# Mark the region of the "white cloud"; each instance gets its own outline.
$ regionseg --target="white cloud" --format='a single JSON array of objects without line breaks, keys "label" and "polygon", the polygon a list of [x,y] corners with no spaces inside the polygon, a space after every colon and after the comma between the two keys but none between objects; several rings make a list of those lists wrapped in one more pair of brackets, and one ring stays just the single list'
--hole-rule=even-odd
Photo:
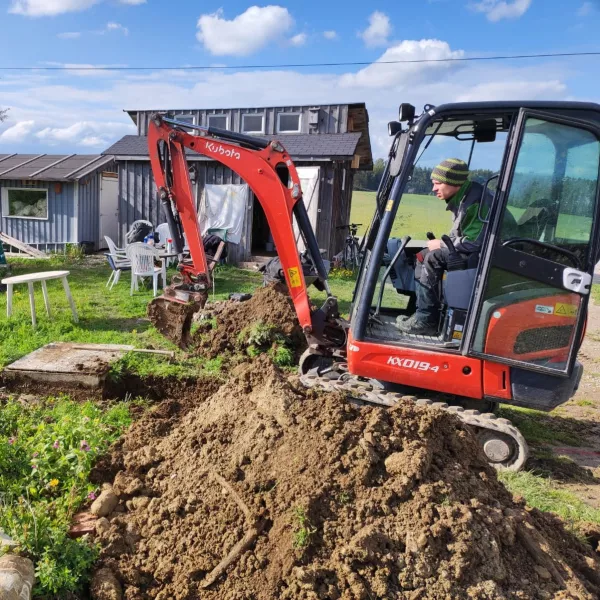
[{"label": "white cloud", "polygon": [[[219,108],[235,105],[253,107],[365,102],[369,113],[371,143],[375,157],[385,156],[388,148],[387,123],[396,116],[399,102],[411,102],[420,111],[425,103],[438,104],[466,100],[513,99],[572,99],[564,81],[582,82],[586,72],[573,74],[570,62],[542,60],[531,66],[469,63],[407,63],[391,65],[374,64],[366,68],[342,73],[281,70],[216,71],[201,72],[190,70],[121,73],[113,72],[84,72],[87,77],[74,77],[69,73],[43,72],[0,79],[2,106],[10,107],[9,120],[0,126],[0,152],[43,153],[95,152],[104,150],[123,135],[135,133],[135,127],[123,109]],[[408,40],[381,53],[380,60],[462,57],[463,51],[440,40]],[[597,101],[600,97],[600,86],[587,86],[588,101]],[[69,65],[75,70],[82,65]]]},{"label": "white cloud", "polygon": [[222,9],[214,13],[201,15],[197,24],[197,38],[211,54],[217,55],[246,56],[252,54],[268,44],[281,38],[293,25],[293,20],[288,10],[282,6],[270,5],[265,7],[253,6],[231,20],[225,20]]},{"label": "white cloud", "polygon": [[299,47],[305,44],[307,40],[307,34],[305,33],[300,33],[290,38],[289,43],[293,46]]},{"label": "white cloud", "polygon": [[[80,12],[88,9],[104,0],[13,0],[9,8],[9,13],[18,14],[31,17],[52,16],[72,12]],[[143,4],[147,0],[119,0],[120,4],[135,5]]]},{"label": "white cloud", "polygon": [[388,42],[388,38],[392,30],[389,18],[387,15],[379,11],[374,11],[369,18],[369,26],[363,31],[359,33],[359,37],[361,37],[367,47],[373,47],[386,45]]},{"label": "white cloud", "polygon": [[528,10],[533,0],[483,0],[472,5],[473,9],[478,12],[484,13],[489,21],[496,22],[503,19],[519,18]]},{"label": "white cloud", "polygon": [[328,30],[323,32],[323,36],[327,39],[330,40],[334,40],[338,38],[338,33],[334,30]]},{"label": "white cloud", "polygon": [[577,16],[584,17],[590,15],[595,9],[593,2],[589,1],[585,1],[580,7],[577,12]]},{"label": "white cloud", "polygon": [[32,120],[28,121],[21,121],[16,123],[5,130],[4,130],[0,136],[0,140],[3,142],[20,142],[30,134],[36,123]]},{"label": "white cloud", "polygon": [[415,63],[407,62],[402,62],[394,64],[379,64],[377,62],[434,60],[460,58],[464,56],[464,51],[453,51],[447,42],[433,39],[418,40],[407,40],[388,48],[378,60],[355,73],[342,76],[341,81],[343,85],[350,87],[354,86],[376,88],[401,84],[415,83],[441,76],[446,72],[457,68],[456,64],[444,62]]},{"label": "white cloud", "polygon": [[539,99],[564,98],[567,88],[563,82],[556,80],[540,81],[518,80],[509,81],[489,82],[475,85],[467,91],[457,96],[456,102],[482,101],[507,100],[522,99],[534,100]]},{"label": "white cloud", "polygon": [[76,39],[81,37],[81,32],[65,32],[57,34],[57,38],[58,37],[62,39]]},{"label": "white cloud", "polygon": [[122,33],[123,35],[127,36],[129,32],[128,28],[118,23],[113,22],[109,22],[106,27],[106,31],[108,32],[113,31],[118,31]]}]

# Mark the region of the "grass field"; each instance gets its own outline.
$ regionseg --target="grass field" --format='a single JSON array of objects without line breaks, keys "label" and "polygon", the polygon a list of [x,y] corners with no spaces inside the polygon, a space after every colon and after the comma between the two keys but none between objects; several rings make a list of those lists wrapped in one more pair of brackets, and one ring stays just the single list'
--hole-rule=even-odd
[{"label": "grass field", "polygon": [[[392,236],[399,237],[409,235],[414,239],[425,240],[427,231],[431,231],[438,237],[450,231],[452,219],[450,214],[446,212],[444,202],[434,196],[410,194],[404,194],[392,231]],[[363,224],[359,229],[359,235],[364,234],[374,214],[376,193],[370,192],[354,191],[352,197],[351,222]]]}]

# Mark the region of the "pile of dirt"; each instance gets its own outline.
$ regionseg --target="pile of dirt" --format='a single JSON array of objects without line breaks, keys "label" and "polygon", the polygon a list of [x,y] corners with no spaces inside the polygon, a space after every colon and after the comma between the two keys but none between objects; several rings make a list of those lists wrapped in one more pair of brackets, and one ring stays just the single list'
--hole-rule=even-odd
[{"label": "pile of dirt", "polygon": [[486,462],[474,437],[462,428],[455,416],[406,401],[391,409],[355,406],[336,394],[323,394],[303,389],[294,378],[285,377],[264,355],[252,363],[236,367],[227,384],[170,422],[167,410],[161,427],[147,423],[152,413],[135,424],[125,437],[120,449],[122,469],[112,483],[120,505],[97,528],[102,549],[98,566],[104,576],[112,572],[123,587],[126,600],[199,598],[228,600],[317,599],[367,600],[376,598],[421,599],[592,599],[600,596],[600,561],[592,549],[566,530],[556,517],[526,508],[510,496]]},{"label": "pile of dirt", "polygon": [[305,337],[300,326],[293,304],[284,284],[274,284],[258,289],[249,300],[240,302],[231,300],[209,304],[205,308],[198,316],[199,324],[192,343],[197,353],[211,359],[229,352],[234,352],[243,349],[245,339],[240,339],[240,335],[259,324],[269,327],[271,337],[279,335],[287,339],[290,346],[300,353],[306,345]]}]

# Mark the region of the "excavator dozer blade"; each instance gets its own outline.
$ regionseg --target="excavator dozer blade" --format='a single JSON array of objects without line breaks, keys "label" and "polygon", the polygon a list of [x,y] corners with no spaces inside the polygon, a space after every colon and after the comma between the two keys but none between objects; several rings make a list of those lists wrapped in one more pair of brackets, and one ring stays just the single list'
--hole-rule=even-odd
[{"label": "excavator dozer blade", "polygon": [[147,311],[148,317],[156,329],[168,339],[179,347],[183,349],[187,348],[191,343],[191,327],[194,315],[196,313],[203,308],[207,298],[200,301],[183,303],[168,298],[163,296],[154,299],[149,303]]}]

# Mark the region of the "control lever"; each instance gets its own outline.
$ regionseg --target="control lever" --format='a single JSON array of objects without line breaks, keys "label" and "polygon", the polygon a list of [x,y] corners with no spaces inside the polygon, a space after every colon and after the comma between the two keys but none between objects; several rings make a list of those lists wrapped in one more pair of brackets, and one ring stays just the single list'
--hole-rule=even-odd
[{"label": "control lever", "polygon": [[391,271],[395,264],[407,245],[411,238],[410,236],[405,236],[401,241],[397,251],[393,257],[389,265],[383,275],[380,287],[379,295],[378,300],[375,311],[372,317],[377,317],[380,311],[386,281]]},{"label": "control lever", "polygon": [[442,240],[448,249],[449,250],[449,254],[447,262],[447,271],[467,270],[467,260],[460,255],[457,251],[451,239],[447,235],[443,235]]},{"label": "control lever", "polygon": [[431,241],[432,240],[436,239],[436,238],[433,232],[430,231],[426,233],[426,235],[427,239]]}]

